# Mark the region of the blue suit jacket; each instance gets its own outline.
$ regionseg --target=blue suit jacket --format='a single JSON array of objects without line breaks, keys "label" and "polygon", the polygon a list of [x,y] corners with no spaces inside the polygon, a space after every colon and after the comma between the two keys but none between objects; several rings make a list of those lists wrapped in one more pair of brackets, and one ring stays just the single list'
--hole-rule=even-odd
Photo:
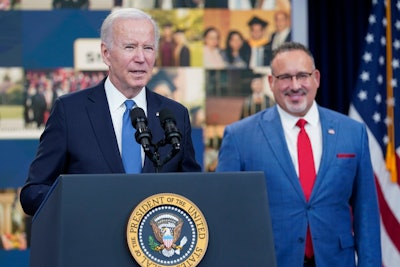
[{"label": "blue suit jacket", "polygon": [[275,106],[226,127],[219,157],[217,171],[264,171],[266,180],[270,208],[277,261],[279,267],[303,266],[307,225],[309,225],[313,240],[315,260],[318,267],[355,266],[355,251],[358,255],[358,266],[381,266],[380,232],[378,203],[365,126],[341,114],[318,107],[321,123],[323,148],[320,166],[309,202],[306,201],[288,150],[277,108]]},{"label": "blue suit jacket", "polygon": [[[33,215],[43,200],[51,186],[60,174],[92,174],[125,173],[115,135],[104,87],[104,81],[97,86],[63,96],[56,100],[53,109],[41,138],[37,154],[30,167],[26,183],[22,189],[20,198],[22,206],[27,214]],[[161,172],[186,172],[201,171],[200,167],[196,161],[191,136],[191,128],[188,111],[183,105],[146,89],[147,100],[148,126],[153,134],[153,144],[164,138],[164,131],[156,114],[164,108],[168,108],[175,115],[176,125],[182,134],[181,151],[162,167]],[[142,172],[149,173],[156,172],[153,164],[146,156]],[[164,159],[171,150],[171,145],[167,145],[159,149],[160,158]]]}]

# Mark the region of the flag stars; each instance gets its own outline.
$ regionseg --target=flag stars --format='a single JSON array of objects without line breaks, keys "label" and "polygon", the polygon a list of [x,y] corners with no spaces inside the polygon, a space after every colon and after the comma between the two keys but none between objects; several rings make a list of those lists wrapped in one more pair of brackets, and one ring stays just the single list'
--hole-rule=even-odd
[{"label": "flag stars", "polygon": [[372,61],[372,54],[368,52],[366,52],[363,56],[364,62],[366,62],[367,63]]},{"label": "flag stars", "polygon": [[389,97],[391,98],[387,98],[386,103],[388,107],[394,107],[395,105],[395,98],[393,97]]},{"label": "flag stars", "polygon": [[376,98],[374,98],[376,103],[379,104],[382,102],[382,98],[381,94],[378,93],[375,97]]},{"label": "flag stars", "polygon": [[380,113],[376,112],[375,112],[372,117],[372,118],[375,123],[379,123],[381,121],[381,117]]},{"label": "flag stars", "polygon": [[391,117],[386,117],[384,121],[385,125],[388,126],[392,125],[393,120],[392,119]]},{"label": "flag stars", "polygon": [[361,80],[364,82],[366,82],[370,80],[369,73],[370,72],[363,71],[360,76]]},{"label": "flag stars", "polygon": [[[400,22],[398,19],[394,24],[395,28],[398,30],[400,30]],[[399,4],[400,6],[400,1],[398,2]]]},{"label": "flag stars", "polygon": [[374,35],[370,33],[368,33],[365,38],[366,42],[369,44],[373,43],[374,41]]},{"label": "flag stars", "polygon": [[385,36],[382,36],[380,40],[380,42],[382,46],[386,46],[386,40]]},{"label": "flag stars", "polygon": [[385,58],[382,56],[380,56],[379,59],[379,63],[382,67],[385,63]]},{"label": "flag stars", "polygon": [[376,23],[376,19],[375,15],[371,15],[373,14],[370,15],[368,20],[370,25],[375,24]]},{"label": "flag stars", "polygon": [[368,100],[367,99],[367,91],[365,90],[360,90],[360,91],[357,95],[360,101]]},{"label": "flag stars", "polygon": [[386,146],[389,142],[389,139],[387,135],[386,134],[383,138],[383,142]]},{"label": "flag stars", "polygon": [[[400,41],[396,39],[393,43],[393,46],[396,50],[400,49]],[[399,21],[399,25],[400,27],[400,23]]]},{"label": "flag stars", "polygon": [[380,86],[383,82],[383,77],[380,73],[377,77],[377,81]]},{"label": "flag stars", "polygon": [[392,62],[392,67],[395,69],[399,68],[399,60],[394,58]]},{"label": "flag stars", "polygon": [[391,84],[392,88],[396,88],[397,86],[397,81],[394,77],[391,81]]}]

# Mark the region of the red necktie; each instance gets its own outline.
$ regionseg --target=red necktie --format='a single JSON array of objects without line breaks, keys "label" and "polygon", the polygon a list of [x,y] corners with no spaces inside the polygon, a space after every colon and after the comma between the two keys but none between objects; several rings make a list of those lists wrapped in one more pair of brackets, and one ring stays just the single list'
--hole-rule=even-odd
[{"label": "red necktie", "polygon": [[[298,135],[297,146],[298,159],[299,169],[299,177],[305,196],[306,200],[308,201],[311,194],[315,179],[316,175],[311,143],[307,133],[304,128],[307,121],[303,119],[299,119],[299,121],[295,124],[301,129]],[[305,254],[308,258],[313,256],[313,249],[310,231],[308,227],[307,231],[306,244],[306,249]]]}]

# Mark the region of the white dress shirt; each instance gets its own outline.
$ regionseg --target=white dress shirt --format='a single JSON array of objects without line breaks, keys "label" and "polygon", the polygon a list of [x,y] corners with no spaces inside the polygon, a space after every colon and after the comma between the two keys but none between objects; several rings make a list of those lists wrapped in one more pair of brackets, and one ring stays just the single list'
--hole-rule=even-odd
[{"label": "white dress shirt", "polygon": [[[250,0],[228,0],[228,8],[234,10],[244,10],[253,9],[253,7]],[[266,10],[271,10],[276,8],[276,0],[257,0],[254,8],[258,8]]]},{"label": "white dress shirt", "polygon": [[[110,82],[110,80],[108,76],[105,82],[105,91],[114,128],[114,130],[120,153],[121,153],[122,149],[122,121],[123,115],[126,109],[124,102],[128,99]],[[132,99],[136,103],[135,107],[139,107],[143,109],[147,118],[147,110],[146,91],[144,87],[137,96]],[[143,165],[145,154],[142,147],[142,154],[141,152],[142,160],[142,165]]]},{"label": "white dress shirt", "polygon": [[279,32],[276,32],[274,36],[274,38],[272,44],[272,50],[274,50],[283,43],[284,43],[287,37],[288,36],[291,29],[289,27]]},{"label": "white dress shirt", "polygon": [[[318,109],[315,100],[307,114],[303,117],[308,123],[305,125],[305,129],[308,135],[311,142],[313,153],[315,168],[317,174],[319,169],[322,153],[322,133],[321,126]],[[291,115],[278,106],[277,106],[279,115],[281,119],[285,137],[288,147],[291,158],[296,171],[297,175],[299,175],[298,161],[297,150],[297,139],[300,128],[295,125],[300,118]]]}]

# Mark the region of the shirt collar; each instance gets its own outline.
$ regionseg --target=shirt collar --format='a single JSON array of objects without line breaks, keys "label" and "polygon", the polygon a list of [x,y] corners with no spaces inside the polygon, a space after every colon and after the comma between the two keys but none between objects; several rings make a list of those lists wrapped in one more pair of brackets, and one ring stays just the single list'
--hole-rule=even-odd
[{"label": "shirt collar", "polygon": [[[105,90],[109,106],[111,112],[113,112],[122,107],[123,107],[124,103],[127,99],[112,83],[109,78],[108,76],[105,82]],[[133,98],[131,99],[135,101],[137,107],[139,107],[143,109],[146,115],[147,115],[147,109],[146,92],[145,87],[143,87],[139,94]]]},{"label": "shirt collar", "polygon": [[283,37],[285,37],[289,34],[290,30],[290,27],[289,27],[285,28],[285,29],[278,33],[277,34],[281,37],[285,36]]},{"label": "shirt collar", "polygon": [[285,111],[278,105],[277,104],[277,108],[283,127],[287,129],[292,129],[296,127],[296,125],[297,121],[301,118],[305,119],[310,125],[314,127],[318,125],[319,121],[319,114],[316,102],[314,100],[313,103],[310,109],[305,116],[301,117],[297,117],[290,114]]}]

